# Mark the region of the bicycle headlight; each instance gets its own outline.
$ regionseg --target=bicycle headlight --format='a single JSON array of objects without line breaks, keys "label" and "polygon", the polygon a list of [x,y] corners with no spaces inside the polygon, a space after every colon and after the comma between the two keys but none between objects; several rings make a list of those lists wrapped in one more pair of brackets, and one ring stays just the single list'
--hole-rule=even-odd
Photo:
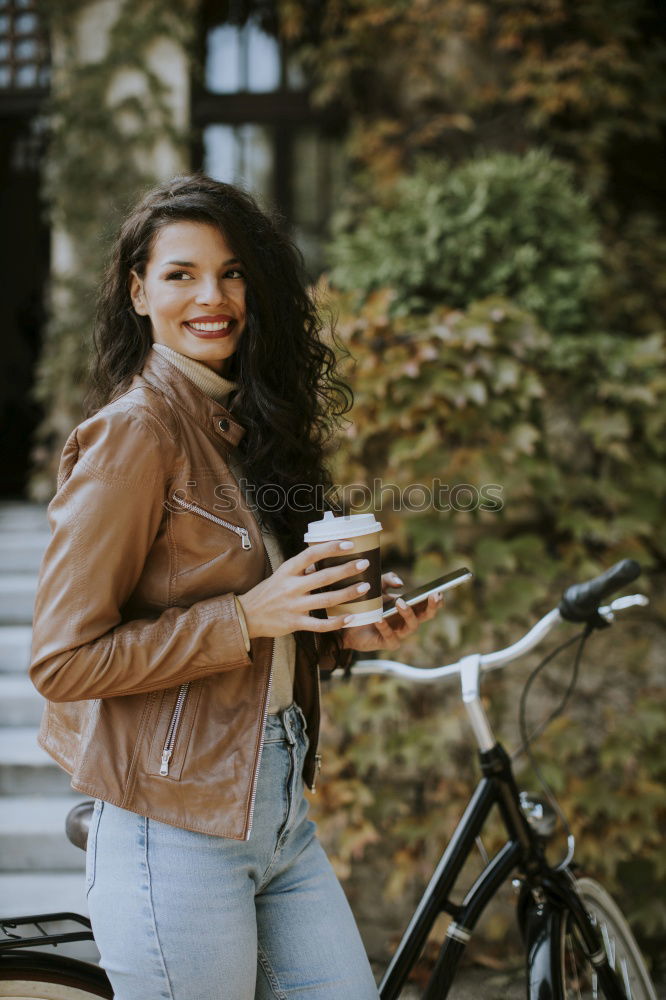
[{"label": "bicycle headlight", "polygon": [[546,800],[523,791],[520,794],[520,804],[523,812],[531,828],[535,831],[537,835],[545,839],[550,838],[553,834],[557,825],[557,816],[553,808]]}]

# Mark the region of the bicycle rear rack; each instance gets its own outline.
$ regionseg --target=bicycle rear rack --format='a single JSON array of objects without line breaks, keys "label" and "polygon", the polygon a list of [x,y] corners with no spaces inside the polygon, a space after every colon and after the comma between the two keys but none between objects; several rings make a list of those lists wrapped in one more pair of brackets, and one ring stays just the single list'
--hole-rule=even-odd
[{"label": "bicycle rear rack", "polygon": [[[21,948],[45,945],[57,946],[59,944],[93,939],[90,920],[86,917],[70,912],[47,913],[28,916],[0,918],[0,930],[5,936],[0,939],[0,952]],[[68,922],[82,925],[87,930],[71,931],[56,931],[50,932],[41,925],[56,922]],[[35,927],[39,933],[28,936],[13,932],[29,924]]]}]

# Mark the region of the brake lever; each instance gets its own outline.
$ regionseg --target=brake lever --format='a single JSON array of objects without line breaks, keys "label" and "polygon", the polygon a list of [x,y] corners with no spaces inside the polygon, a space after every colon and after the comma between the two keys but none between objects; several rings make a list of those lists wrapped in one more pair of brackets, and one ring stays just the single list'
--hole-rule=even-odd
[{"label": "brake lever", "polygon": [[602,619],[604,624],[598,624],[595,619],[590,623],[593,628],[599,628],[608,626],[615,622],[615,612],[619,611],[635,606],[645,606],[650,603],[649,599],[646,595],[640,594],[633,595],[624,595],[613,600],[609,606],[600,606],[597,611],[597,619]]},{"label": "brake lever", "polygon": [[611,611],[622,610],[634,606],[647,606],[650,602],[649,598],[643,594],[635,594],[633,595],[625,595],[618,597],[611,602],[610,609]]}]

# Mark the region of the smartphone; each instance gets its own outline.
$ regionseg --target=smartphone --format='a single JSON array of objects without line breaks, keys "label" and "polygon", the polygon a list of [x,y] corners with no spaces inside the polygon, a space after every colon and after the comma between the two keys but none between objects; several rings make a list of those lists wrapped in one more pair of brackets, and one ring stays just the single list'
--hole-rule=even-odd
[{"label": "smartphone", "polygon": [[[400,596],[408,605],[413,607],[425,602],[430,595],[441,593],[462,583],[472,578],[473,574],[467,567],[462,567],[439,578],[430,581]],[[400,610],[393,604],[382,613],[385,620]]]}]

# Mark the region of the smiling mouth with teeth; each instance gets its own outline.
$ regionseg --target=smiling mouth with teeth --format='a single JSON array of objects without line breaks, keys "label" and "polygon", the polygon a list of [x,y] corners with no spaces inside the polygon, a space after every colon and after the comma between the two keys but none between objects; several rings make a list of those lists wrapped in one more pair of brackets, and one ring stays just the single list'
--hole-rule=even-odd
[{"label": "smiling mouth with teeth", "polygon": [[228,320],[204,321],[186,321],[183,325],[195,336],[199,338],[208,339],[222,338],[229,335],[234,324],[234,319],[226,319]]},{"label": "smiling mouth with teeth", "polygon": [[189,322],[185,324],[196,330],[204,332],[213,332],[225,330],[229,325],[229,321],[222,322],[212,322],[208,323],[200,322]]}]

